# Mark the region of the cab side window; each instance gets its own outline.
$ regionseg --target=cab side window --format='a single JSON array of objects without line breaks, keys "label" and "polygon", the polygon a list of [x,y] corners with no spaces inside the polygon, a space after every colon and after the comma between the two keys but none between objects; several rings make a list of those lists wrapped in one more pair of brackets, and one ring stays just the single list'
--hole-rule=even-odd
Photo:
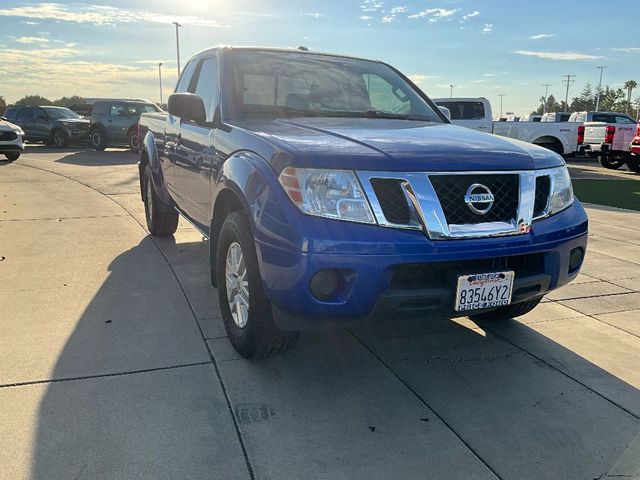
[{"label": "cab side window", "polygon": [[23,122],[29,122],[34,120],[34,116],[35,110],[34,108],[25,108],[21,110],[20,110],[17,115],[16,117],[16,121]]},{"label": "cab side window", "polygon": [[125,104],[112,104],[111,106],[110,113],[111,117],[117,117],[129,115],[128,114]]},{"label": "cab side window", "polygon": [[178,83],[175,90],[175,93],[185,93],[189,92],[193,93],[189,89],[195,68],[196,62],[191,60],[185,67],[181,75]]},{"label": "cab side window", "polygon": [[206,115],[206,120],[209,122],[213,120],[214,111],[218,102],[218,72],[217,63],[215,58],[208,58],[203,60],[200,66],[198,79],[194,93],[202,98],[205,107]]}]

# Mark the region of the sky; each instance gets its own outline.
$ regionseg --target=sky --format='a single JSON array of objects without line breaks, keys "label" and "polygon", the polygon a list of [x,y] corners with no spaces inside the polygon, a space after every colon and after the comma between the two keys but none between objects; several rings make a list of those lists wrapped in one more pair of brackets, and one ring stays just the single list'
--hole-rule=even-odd
[{"label": "sky", "polygon": [[450,96],[452,85],[456,97],[487,97],[498,111],[502,93],[504,112],[528,113],[537,107],[545,91],[544,84],[550,84],[549,94],[564,100],[566,89],[561,75],[576,75],[568,96],[577,95],[587,82],[598,84],[600,66],[605,66],[603,83],[617,88],[630,78],[640,82],[640,40],[637,28],[637,0],[509,0],[125,0],[65,1],[51,2],[3,0],[0,15],[0,95],[10,102],[30,93],[53,99],[64,96],[145,98],[159,102],[158,62],[162,62],[163,100],[174,88],[177,76],[175,27],[171,22],[180,21],[180,49],[182,66],[191,55],[214,45],[253,45],[279,47],[305,46],[312,50],[352,55],[385,61],[409,75],[431,98]]}]

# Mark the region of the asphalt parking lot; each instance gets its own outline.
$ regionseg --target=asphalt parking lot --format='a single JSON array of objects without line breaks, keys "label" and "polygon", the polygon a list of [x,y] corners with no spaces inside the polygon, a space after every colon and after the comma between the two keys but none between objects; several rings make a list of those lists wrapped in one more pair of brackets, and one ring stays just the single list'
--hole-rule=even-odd
[{"label": "asphalt parking lot", "polygon": [[[226,339],[214,290],[209,283],[207,242],[182,220],[174,239],[152,239],[147,235],[138,188],[136,156],[125,150],[55,150],[32,146],[15,164],[0,163],[0,478],[5,479],[475,479],[573,479],[640,478],[640,213],[589,205],[591,232],[587,260],[578,281],[551,294],[536,310],[518,320],[477,324],[467,319],[409,321],[397,317],[345,330],[304,334],[297,348],[287,355],[255,362],[239,358]],[[571,163],[574,175],[630,175],[604,172],[592,162],[575,160]]]}]

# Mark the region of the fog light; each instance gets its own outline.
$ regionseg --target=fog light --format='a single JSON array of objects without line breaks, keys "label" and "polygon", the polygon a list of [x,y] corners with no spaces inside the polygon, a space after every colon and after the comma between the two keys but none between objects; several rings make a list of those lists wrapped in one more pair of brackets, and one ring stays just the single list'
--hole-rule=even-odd
[{"label": "fog light", "polygon": [[330,269],[326,269],[318,272],[312,277],[310,284],[310,289],[313,296],[322,301],[326,301],[330,300],[334,297],[340,286],[340,275],[336,270]]},{"label": "fog light", "polygon": [[570,253],[569,264],[569,273],[571,274],[577,271],[580,267],[582,263],[583,259],[583,252],[582,248],[578,247],[573,249]]}]

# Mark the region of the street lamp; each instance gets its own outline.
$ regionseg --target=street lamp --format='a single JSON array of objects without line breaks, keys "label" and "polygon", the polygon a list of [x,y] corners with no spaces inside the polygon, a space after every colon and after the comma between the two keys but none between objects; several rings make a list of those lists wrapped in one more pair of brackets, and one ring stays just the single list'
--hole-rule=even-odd
[{"label": "street lamp", "polygon": [[450,92],[450,97],[453,98],[453,89],[458,85],[450,84],[451,91]]},{"label": "street lamp", "polygon": [[175,26],[176,34],[176,39],[177,57],[177,61],[178,77],[179,77],[181,72],[180,67],[180,60],[179,39],[179,27],[183,26],[177,22],[172,22]]},{"label": "street lamp", "polygon": [[161,61],[160,63],[158,63],[159,80],[160,96],[160,106],[162,109],[163,104],[162,87],[162,77],[161,68],[163,64]]},{"label": "street lamp", "polygon": [[603,75],[603,70],[608,67],[606,66],[600,66],[595,68],[600,69],[600,77],[597,95],[595,111],[599,111],[600,98],[601,94],[602,79]]},{"label": "street lamp", "polygon": [[503,97],[507,95],[504,94],[500,94],[498,95],[500,98],[500,119],[502,118],[503,112]]}]

